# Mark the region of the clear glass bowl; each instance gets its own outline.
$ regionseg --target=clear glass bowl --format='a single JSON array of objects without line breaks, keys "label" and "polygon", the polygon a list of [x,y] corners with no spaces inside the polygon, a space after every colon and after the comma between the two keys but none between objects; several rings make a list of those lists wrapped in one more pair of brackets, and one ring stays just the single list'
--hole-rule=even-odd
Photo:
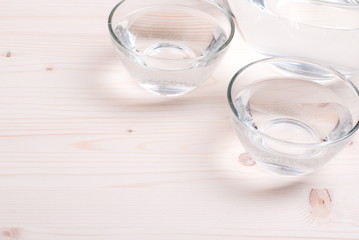
[{"label": "clear glass bowl", "polygon": [[283,56],[304,58],[314,60],[330,66],[349,76],[359,73],[359,0],[227,0],[228,6],[237,20],[237,27],[244,40],[262,54],[270,56]]},{"label": "clear glass bowl", "polygon": [[348,144],[359,127],[359,93],[356,87],[340,73],[327,66],[298,59],[277,57],[257,61],[245,66],[234,75],[228,87],[228,101],[231,109],[234,127],[240,140],[252,159],[267,170],[284,175],[304,175],[316,171],[328,162],[336,154]]},{"label": "clear glass bowl", "polygon": [[230,13],[220,5],[211,0],[194,1],[190,0],[121,0],[111,12],[108,21],[109,30],[116,52],[133,77],[145,89],[156,94],[166,96],[178,96],[192,91],[209,78],[226,52],[235,32],[235,24]]}]

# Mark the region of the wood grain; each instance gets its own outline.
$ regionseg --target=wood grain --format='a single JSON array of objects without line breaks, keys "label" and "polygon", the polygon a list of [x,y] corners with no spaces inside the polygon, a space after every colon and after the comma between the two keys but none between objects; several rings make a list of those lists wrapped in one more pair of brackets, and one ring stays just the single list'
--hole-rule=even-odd
[{"label": "wood grain", "polygon": [[244,152],[231,127],[225,93],[228,82],[233,74],[245,64],[260,57],[252,52],[237,35],[221,65],[211,79],[196,91],[179,98],[163,98],[151,95],[136,85],[114,54],[106,26],[107,16],[116,1],[80,0],[49,1],[37,0],[2,0],[0,4],[0,221],[0,240],[36,240],[45,239],[88,240],[92,239],[155,240],[267,239],[346,240],[359,239],[359,183],[358,138],[318,173],[298,178],[283,178],[266,173],[256,165],[243,163],[237,158]]}]

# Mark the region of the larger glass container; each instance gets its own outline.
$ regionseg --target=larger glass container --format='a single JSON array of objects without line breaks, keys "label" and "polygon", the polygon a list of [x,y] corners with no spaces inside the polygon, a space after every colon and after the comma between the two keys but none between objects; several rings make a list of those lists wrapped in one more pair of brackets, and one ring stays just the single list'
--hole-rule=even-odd
[{"label": "larger glass container", "polygon": [[245,41],[259,52],[269,56],[285,56],[309,59],[332,66],[346,75],[352,77],[359,74],[359,1],[355,0],[227,0],[227,4],[235,17],[237,22],[237,28]]}]

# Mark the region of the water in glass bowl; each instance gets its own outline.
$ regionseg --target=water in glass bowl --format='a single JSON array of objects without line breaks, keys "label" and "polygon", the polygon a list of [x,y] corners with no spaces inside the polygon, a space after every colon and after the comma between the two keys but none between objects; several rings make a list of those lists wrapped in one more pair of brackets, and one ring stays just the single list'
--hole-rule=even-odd
[{"label": "water in glass bowl", "polygon": [[139,80],[141,85],[150,91],[164,95],[171,95],[182,94],[191,90],[199,85],[204,79],[208,78],[211,72],[210,66],[216,59],[209,60],[205,58],[214,55],[223,45],[227,40],[227,35],[216,19],[203,11],[201,11],[187,7],[176,6],[176,7],[163,5],[163,7],[156,6],[144,8],[132,13],[128,16],[123,21],[119,22],[115,30],[116,35],[124,47],[131,50],[134,53],[126,65],[130,70]]},{"label": "water in glass bowl", "polygon": [[244,39],[248,44],[254,47],[257,51],[266,55],[298,57],[310,59],[329,65],[341,71],[349,76],[359,72],[359,2],[356,0],[242,0],[228,0],[231,8],[238,22],[238,28]]},{"label": "water in glass bowl", "polygon": [[[300,79],[282,78],[284,79],[271,79],[258,83],[253,84],[239,92],[235,99],[234,105],[238,112],[238,118],[251,129],[277,140],[292,144],[277,144],[276,141],[267,141],[258,134],[253,133],[252,145],[262,149],[270,155],[279,156],[284,156],[283,161],[287,167],[298,163],[298,158],[303,165],[307,164],[300,159],[314,158],[316,162],[307,163],[317,166],[324,164],[327,160],[324,154],[320,158],[320,148],[313,150],[313,148],[297,148],[295,144],[315,144],[330,141],[334,141],[348,134],[353,129],[353,117],[347,107],[343,105],[338,96],[332,91],[317,83]],[[296,172],[293,167],[290,171]]]}]

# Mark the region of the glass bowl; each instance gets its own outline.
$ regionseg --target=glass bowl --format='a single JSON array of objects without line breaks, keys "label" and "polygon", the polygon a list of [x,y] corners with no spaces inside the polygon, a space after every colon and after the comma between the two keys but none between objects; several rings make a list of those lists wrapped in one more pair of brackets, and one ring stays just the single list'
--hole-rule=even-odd
[{"label": "glass bowl", "polygon": [[340,71],[349,77],[359,73],[359,0],[227,0],[227,4],[236,19],[238,29],[244,40],[258,52],[268,56],[281,56],[305,58],[328,65]]}]

